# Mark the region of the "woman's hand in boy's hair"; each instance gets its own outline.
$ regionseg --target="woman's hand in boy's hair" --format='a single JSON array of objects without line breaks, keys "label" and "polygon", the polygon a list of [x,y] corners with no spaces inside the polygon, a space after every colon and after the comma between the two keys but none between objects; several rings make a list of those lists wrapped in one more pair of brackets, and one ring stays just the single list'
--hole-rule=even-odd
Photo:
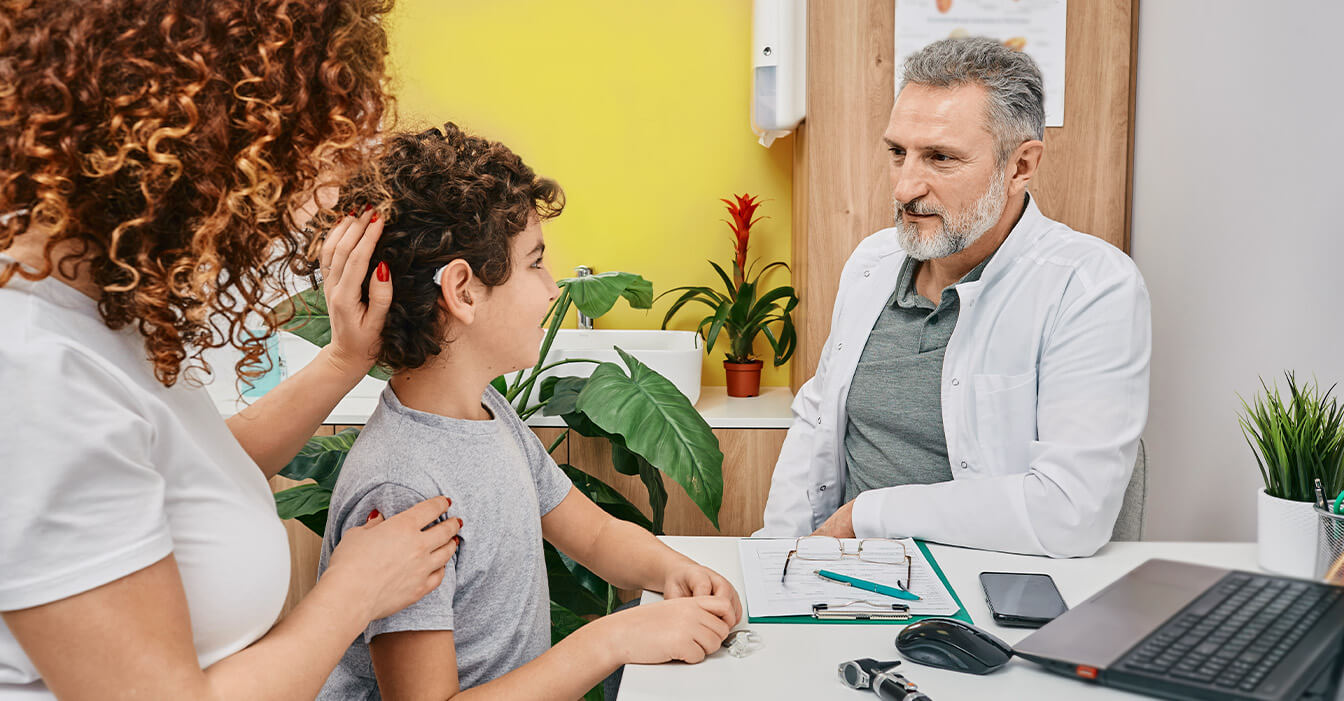
[{"label": "woman's hand in boy's hair", "polygon": [[333,552],[322,581],[334,580],[353,594],[346,600],[367,606],[367,620],[381,619],[417,601],[440,584],[445,574],[444,569],[455,552],[460,541],[457,536],[462,521],[456,518],[437,521],[452,503],[447,497],[439,496],[423,501],[389,518],[376,513],[370,515],[365,525],[348,529]]},{"label": "woman's hand in boy's hair", "polygon": [[[320,252],[319,263],[331,325],[331,342],[323,349],[336,367],[357,383],[372,367],[377,357],[382,330],[393,295],[390,274],[385,263],[378,263],[372,276],[370,270],[373,252],[383,230],[384,223],[379,221],[377,210],[369,207],[362,212],[353,212],[339,222],[327,233]],[[364,301],[364,284],[368,284],[368,301]]]},{"label": "woman's hand in boy's hair", "polygon": [[731,628],[726,621],[733,615],[731,606],[725,598],[714,596],[699,596],[667,600],[643,605],[617,612],[588,624],[599,628],[610,643],[610,648],[617,657],[616,664],[656,664],[676,660],[697,663],[719,648]]},{"label": "woman's hand in boy's hair", "polygon": [[730,614],[724,621],[731,627],[737,624],[741,617],[742,610],[739,596],[727,579],[717,572],[692,561],[688,560],[668,571],[662,591],[665,599],[699,596],[713,596],[722,598],[731,605]]}]

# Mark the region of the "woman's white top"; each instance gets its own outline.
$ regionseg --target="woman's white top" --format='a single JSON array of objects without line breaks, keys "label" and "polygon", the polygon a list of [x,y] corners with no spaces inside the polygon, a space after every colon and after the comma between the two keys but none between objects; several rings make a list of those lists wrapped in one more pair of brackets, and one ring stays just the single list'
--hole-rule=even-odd
[{"label": "woman's white top", "polygon": [[[140,334],[133,326],[114,332],[103,323],[93,300],[51,277],[33,284],[16,276],[0,290],[0,526],[0,612],[42,605],[85,592],[140,570],[172,554],[176,559],[189,609],[193,643],[203,668],[253,643],[275,623],[287,594],[290,573],[288,541],[263,474],[234,438],[204,389],[180,381],[170,389],[156,381]],[[0,699],[54,699],[6,626],[0,620]],[[232,377],[232,368],[214,368],[221,377]]]}]

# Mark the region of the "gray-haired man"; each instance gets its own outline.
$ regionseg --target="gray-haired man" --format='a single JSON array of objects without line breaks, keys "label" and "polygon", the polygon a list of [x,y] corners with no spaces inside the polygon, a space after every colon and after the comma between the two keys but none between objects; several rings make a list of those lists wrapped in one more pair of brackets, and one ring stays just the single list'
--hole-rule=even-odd
[{"label": "gray-haired man", "polygon": [[776,466],[761,535],[909,536],[966,546],[1064,557],[1090,555],[1110,539],[1147,415],[1150,344],[1150,299],[1133,261],[1110,245],[1043,217],[1027,190],[1043,156],[1044,95],[1040,73],[1031,58],[985,38],[939,41],[909,57],[884,139],[889,151],[895,225],[866,238],[851,256],[841,276],[830,332],[816,375],[804,385],[793,405],[794,420]]}]

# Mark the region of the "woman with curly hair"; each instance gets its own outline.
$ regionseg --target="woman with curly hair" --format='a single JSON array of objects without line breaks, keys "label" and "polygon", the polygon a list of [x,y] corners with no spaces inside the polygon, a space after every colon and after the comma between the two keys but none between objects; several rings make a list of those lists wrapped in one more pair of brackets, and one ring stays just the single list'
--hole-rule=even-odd
[{"label": "woman with curly hair", "polygon": [[[341,398],[372,367],[393,287],[385,263],[368,273],[382,224],[374,207],[343,216],[322,206],[324,190],[360,165],[384,115],[385,0],[0,0],[0,427],[0,515],[0,699],[312,699],[351,641],[372,621],[397,611],[439,585],[461,521],[440,518],[451,502],[436,495],[389,519],[370,513],[333,554],[326,577],[290,615],[276,623],[289,583],[289,548],[265,480],[290,460]],[[282,274],[310,272],[310,252],[320,262],[333,337],[317,359],[239,415],[223,422],[195,376],[207,371],[201,351],[229,345],[244,353],[236,371],[256,376],[277,323],[266,307],[284,287]],[[331,231],[319,243],[307,231],[308,224]]]},{"label": "woman with curly hair", "polygon": [[[544,329],[540,324],[559,291],[544,263],[541,221],[560,214],[564,199],[556,182],[540,177],[505,145],[465,133],[451,122],[438,130],[389,137],[378,167],[356,177],[342,195],[341,204],[352,207],[369,200],[374,185],[388,190],[386,231],[376,249],[396,284],[378,359],[395,372],[346,460],[331,498],[319,583],[331,574],[327,555],[341,546],[371,509],[394,515],[434,493],[451,492],[455,498],[449,514],[466,521],[459,550],[442,582],[429,594],[397,613],[372,623],[351,646],[319,695],[319,701],[363,701],[377,699],[576,699],[625,663],[698,662],[716,650],[740,616],[740,601],[728,580],[669,548],[643,528],[608,515],[578,490],[491,382],[492,378],[536,365]],[[598,618],[551,647],[549,595],[543,539],[618,588],[659,590],[667,600]]]}]

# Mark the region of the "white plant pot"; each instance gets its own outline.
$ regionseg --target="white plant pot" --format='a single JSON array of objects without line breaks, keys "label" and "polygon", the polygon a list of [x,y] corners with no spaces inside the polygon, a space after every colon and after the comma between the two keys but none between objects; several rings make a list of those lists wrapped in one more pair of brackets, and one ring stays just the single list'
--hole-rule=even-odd
[{"label": "white plant pot", "polygon": [[1313,505],[1309,502],[1297,502],[1270,496],[1263,488],[1257,492],[1258,550],[1259,565],[1265,570],[1289,576],[1312,578],[1315,567],[1318,524]]}]

